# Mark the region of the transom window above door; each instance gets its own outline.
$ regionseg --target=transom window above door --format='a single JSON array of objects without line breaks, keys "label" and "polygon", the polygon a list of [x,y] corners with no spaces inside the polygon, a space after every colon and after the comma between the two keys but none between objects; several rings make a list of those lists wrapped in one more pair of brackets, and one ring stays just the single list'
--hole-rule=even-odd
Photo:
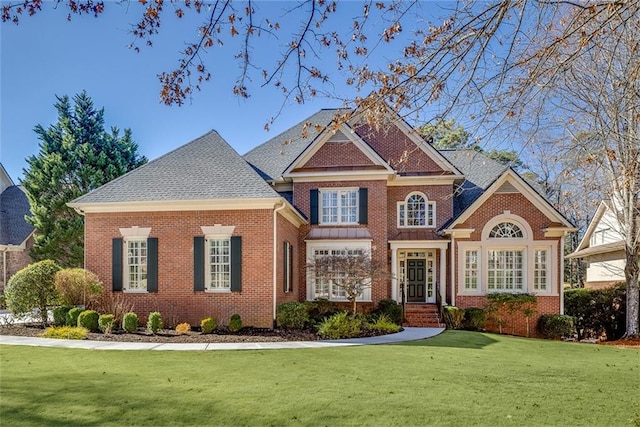
[{"label": "transom window above door", "polygon": [[398,203],[398,227],[434,227],[435,223],[435,203],[428,201],[424,194],[418,192],[414,192],[409,194],[405,200]]}]

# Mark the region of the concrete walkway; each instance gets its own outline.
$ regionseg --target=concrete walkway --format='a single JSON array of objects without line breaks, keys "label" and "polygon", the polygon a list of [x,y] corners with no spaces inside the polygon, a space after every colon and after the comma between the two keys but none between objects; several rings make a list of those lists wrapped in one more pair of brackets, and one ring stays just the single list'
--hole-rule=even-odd
[{"label": "concrete walkway", "polygon": [[373,337],[339,340],[315,341],[302,341],[235,343],[159,343],[137,342],[119,342],[80,340],[72,340],[14,336],[0,336],[0,345],[16,345],[83,349],[94,350],[220,350],[258,350],[281,349],[337,347],[382,344],[389,344],[426,339],[444,332],[444,328],[417,328],[407,327],[401,332],[394,334]]}]

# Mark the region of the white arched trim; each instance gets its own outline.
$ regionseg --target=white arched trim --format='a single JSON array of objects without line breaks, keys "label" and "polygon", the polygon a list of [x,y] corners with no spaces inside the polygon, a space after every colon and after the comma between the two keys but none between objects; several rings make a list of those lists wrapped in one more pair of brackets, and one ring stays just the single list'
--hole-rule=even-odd
[{"label": "white arched trim", "polygon": [[[404,200],[397,203],[397,224],[398,228],[434,228],[436,224],[436,205],[434,201],[430,201],[424,193],[416,191],[408,193]],[[409,210],[410,206],[409,201],[412,196],[418,196],[422,198],[424,203],[424,224],[416,225],[409,220]]]},{"label": "white arched trim", "polygon": [[493,240],[504,240],[502,239],[493,239],[489,238],[489,234],[494,227],[501,223],[506,222],[512,223],[518,226],[518,227],[522,232],[524,236],[523,238],[515,238],[503,239],[507,240],[519,241],[524,244],[533,241],[533,232],[527,221],[523,218],[508,211],[504,211],[504,213],[496,216],[487,222],[483,228],[481,235],[482,241]]}]

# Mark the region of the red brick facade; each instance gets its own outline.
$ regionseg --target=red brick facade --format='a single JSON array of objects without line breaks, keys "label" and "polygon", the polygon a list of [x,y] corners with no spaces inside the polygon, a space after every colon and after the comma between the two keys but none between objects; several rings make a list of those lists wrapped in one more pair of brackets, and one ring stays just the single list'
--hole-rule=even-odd
[{"label": "red brick facade", "polygon": [[5,252],[3,256],[6,257],[6,272],[4,271],[5,259],[0,262],[0,292],[3,292],[6,285],[5,280],[8,282],[13,275],[18,271],[32,263],[32,260],[29,254],[31,248],[34,242],[34,238],[32,234],[25,242],[25,249],[18,251],[13,250]]}]

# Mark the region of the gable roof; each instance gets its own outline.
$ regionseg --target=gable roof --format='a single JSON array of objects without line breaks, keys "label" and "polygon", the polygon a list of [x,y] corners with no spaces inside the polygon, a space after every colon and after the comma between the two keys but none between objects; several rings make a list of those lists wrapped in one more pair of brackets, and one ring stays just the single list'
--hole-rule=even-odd
[{"label": "gable roof", "polygon": [[81,208],[86,205],[131,202],[153,202],[252,199],[280,197],[263,179],[216,131],[212,130],[204,135],[100,187],[72,201],[69,206],[76,208]]},{"label": "gable roof", "polygon": [[[344,109],[324,109],[315,113],[299,123],[246,153],[243,158],[256,168],[265,179],[274,180],[282,176],[286,169],[318,136],[334,119],[337,114],[348,111]],[[303,131],[307,132],[307,136],[303,138]]]},{"label": "gable roof", "polygon": [[8,245],[21,246],[34,231],[34,227],[26,221],[25,216],[30,214],[30,205],[28,201],[27,196],[20,186],[13,185],[6,188],[0,195],[0,245],[4,246]]}]

